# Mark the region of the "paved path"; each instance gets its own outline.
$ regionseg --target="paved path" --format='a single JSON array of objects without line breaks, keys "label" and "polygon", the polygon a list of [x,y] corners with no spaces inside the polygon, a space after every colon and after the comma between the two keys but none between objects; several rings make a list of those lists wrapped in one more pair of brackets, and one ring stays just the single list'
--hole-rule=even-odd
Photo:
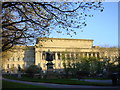
[{"label": "paved path", "polygon": [[90,82],[103,83],[108,84],[112,84],[112,80],[99,80],[87,79],[81,79],[81,81],[86,81]]},{"label": "paved path", "polygon": [[26,84],[35,85],[43,86],[51,88],[89,88],[87,89],[92,88],[99,89],[99,88],[103,90],[103,89],[107,90],[105,89],[114,90],[120,90],[120,87],[118,86],[94,86],[80,85],[72,85],[58,84],[47,83],[43,83],[29,82],[25,81],[13,80],[3,78],[3,80],[14,82],[18,83],[22,83]]}]

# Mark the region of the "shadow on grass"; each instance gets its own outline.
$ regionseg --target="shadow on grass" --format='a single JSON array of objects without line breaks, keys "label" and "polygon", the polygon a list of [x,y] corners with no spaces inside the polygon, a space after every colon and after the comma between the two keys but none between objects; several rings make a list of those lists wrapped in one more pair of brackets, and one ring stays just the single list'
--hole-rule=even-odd
[{"label": "shadow on grass", "polygon": [[100,83],[90,82],[77,80],[63,79],[39,79],[27,77],[18,78],[13,76],[4,76],[4,78],[10,79],[23,81],[36,82],[49,83],[63,84],[74,85],[90,85],[94,86],[92,85],[97,86],[112,86],[112,84],[108,84]]}]

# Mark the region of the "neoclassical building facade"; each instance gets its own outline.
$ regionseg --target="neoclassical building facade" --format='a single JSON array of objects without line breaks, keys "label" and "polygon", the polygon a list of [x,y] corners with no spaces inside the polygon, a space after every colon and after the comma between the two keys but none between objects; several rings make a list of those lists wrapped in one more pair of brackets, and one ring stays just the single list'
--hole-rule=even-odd
[{"label": "neoclassical building facade", "polygon": [[[62,57],[61,57],[64,52],[67,52],[66,57],[67,55],[71,57],[71,56],[76,57],[80,56],[85,57],[96,57],[100,58],[101,61],[105,59],[103,58],[109,58],[110,60],[110,62],[114,62],[115,59],[118,58],[119,54],[118,52],[118,48],[104,48],[97,46],[93,46],[93,40],[83,39],[75,39],[57,38],[37,38],[36,45],[34,46],[15,46],[10,50],[6,53],[7,56],[4,61],[2,65],[2,66],[4,69],[9,71],[10,68],[15,67],[17,70],[18,66],[19,66],[24,69],[24,68],[28,67],[33,64],[39,66],[37,67],[41,67],[43,71],[47,69],[47,65],[46,67],[47,61],[45,60],[46,58],[46,53],[49,49],[53,54],[53,61],[54,65],[53,68],[56,69],[63,69],[63,62]],[[116,61],[115,64],[118,64]]]}]

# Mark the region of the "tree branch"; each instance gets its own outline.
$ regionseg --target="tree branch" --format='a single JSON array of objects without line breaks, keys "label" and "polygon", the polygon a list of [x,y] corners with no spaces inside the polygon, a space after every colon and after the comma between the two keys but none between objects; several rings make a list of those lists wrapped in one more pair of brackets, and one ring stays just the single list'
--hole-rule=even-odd
[{"label": "tree branch", "polygon": [[3,24],[4,22],[2,23],[3,25],[2,26],[3,28],[11,25],[23,22],[30,21],[28,20],[22,20],[20,21],[14,22],[7,24]]}]

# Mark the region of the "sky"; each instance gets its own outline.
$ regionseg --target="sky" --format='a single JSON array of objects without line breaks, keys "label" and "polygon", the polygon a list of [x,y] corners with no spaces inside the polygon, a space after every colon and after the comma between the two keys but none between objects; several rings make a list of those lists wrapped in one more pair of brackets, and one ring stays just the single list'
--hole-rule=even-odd
[{"label": "sky", "polygon": [[73,35],[73,37],[72,37],[65,35],[54,33],[51,34],[50,37],[57,38],[66,38],[81,39],[90,39],[94,40],[94,41],[93,45],[98,46],[104,46],[104,47],[108,46],[106,47],[111,46],[118,46],[118,2],[103,2],[104,10],[103,12],[95,11],[93,13],[94,17],[87,18],[86,20],[87,26],[82,29],[84,31],[82,32],[79,30],[77,30],[77,35]]}]

